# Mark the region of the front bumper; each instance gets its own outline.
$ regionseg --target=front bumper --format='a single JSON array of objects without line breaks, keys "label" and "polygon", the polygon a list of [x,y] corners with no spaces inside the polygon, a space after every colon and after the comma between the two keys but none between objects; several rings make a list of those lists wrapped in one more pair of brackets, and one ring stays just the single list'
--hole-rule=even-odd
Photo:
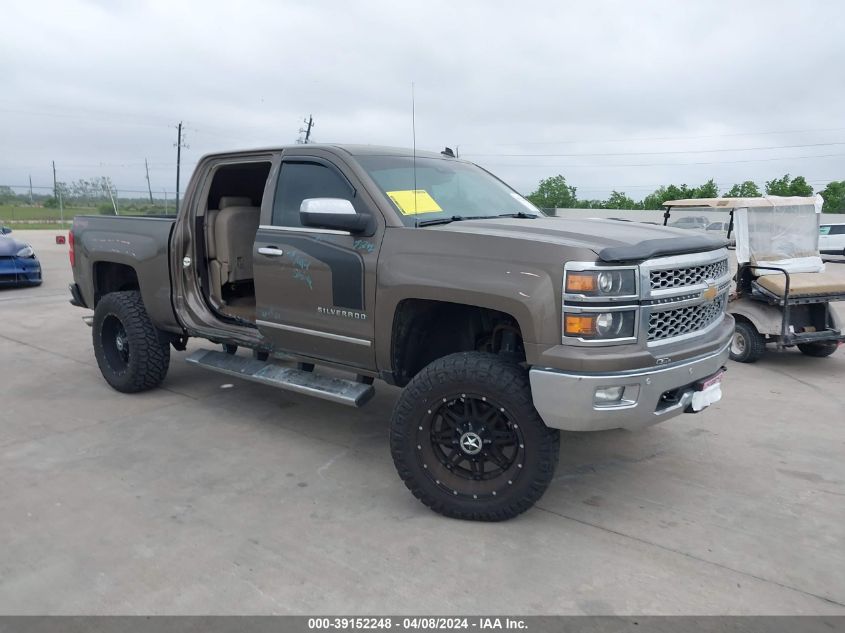
[{"label": "front bumper", "polygon": [[42,274],[40,262],[37,258],[0,257],[0,286],[9,286],[29,284],[40,284],[42,281]]},{"label": "front bumper", "polygon": [[[694,383],[717,372],[729,357],[730,342],[729,338],[714,352],[668,365],[648,369],[608,373],[577,373],[544,369],[531,369],[529,373],[534,405],[548,427],[569,431],[594,431],[621,428],[634,430],[669,419],[685,411],[692,402]],[[595,389],[608,387],[625,387],[622,403],[608,406],[594,404]]]}]

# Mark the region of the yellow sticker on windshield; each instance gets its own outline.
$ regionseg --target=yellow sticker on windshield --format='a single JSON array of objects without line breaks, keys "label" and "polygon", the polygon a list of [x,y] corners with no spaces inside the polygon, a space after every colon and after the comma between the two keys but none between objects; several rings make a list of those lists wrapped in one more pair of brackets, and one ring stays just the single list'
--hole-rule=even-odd
[{"label": "yellow sticker on windshield", "polygon": [[403,215],[413,215],[417,214],[442,212],[442,209],[426,190],[421,190],[403,190],[386,192],[387,194]]}]

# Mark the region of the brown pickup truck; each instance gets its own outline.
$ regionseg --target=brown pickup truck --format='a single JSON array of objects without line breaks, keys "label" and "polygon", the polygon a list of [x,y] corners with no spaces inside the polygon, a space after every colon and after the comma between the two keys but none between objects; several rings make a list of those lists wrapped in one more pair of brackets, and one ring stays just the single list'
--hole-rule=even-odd
[{"label": "brown pickup truck", "polygon": [[725,242],[686,231],[628,222],[547,217],[515,191],[477,165],[443,154],[364,146],[302,145],[207,155],[199,162],[177,217],[76,217],[70,234],[73,304],[92,309],[93,348],[104,378],[117,391],[135,392],[156,387],[167,375],[171,346],[183,351],[190,336],[223,346],[193,351],[186,361],[215,371],[352,406],[361,406],[372,396],[374,378],[403,388],[391,417],[390,446],[400,477],[421,502],[448,516],[480,520],[503,520],[529,509],[551,482],[559,456],[559,432],[643,427],[685,412],[698,412],[721,397],[720,382],[735,323],[725,310],[730,281]]}]

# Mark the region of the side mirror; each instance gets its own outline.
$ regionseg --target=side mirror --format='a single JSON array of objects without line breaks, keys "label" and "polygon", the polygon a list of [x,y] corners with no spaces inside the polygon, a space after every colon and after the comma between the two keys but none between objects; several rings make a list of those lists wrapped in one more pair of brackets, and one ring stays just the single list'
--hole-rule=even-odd
[{"label": "side mirror", "polygon": [[338,198],[310,198],[302,201],[300,208],[300,221],[303,226],[357,232],[365,230],[369,219],[356,211],[349,200]]}]

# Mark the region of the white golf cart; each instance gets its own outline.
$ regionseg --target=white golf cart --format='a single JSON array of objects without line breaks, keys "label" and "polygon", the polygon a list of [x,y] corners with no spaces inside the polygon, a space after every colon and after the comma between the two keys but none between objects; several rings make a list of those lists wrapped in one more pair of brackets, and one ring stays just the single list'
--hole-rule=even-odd
[{"label": "white golf cart", "polygon": [[813,197],[778,197],[685,199],[665,202],[664,225],[668,222],[672,209],[729,211],[728,238],[736,231],[736,266],[735,284],[730,296],[728,311],[736,318],[736,329],[731,348],[731,359],[752,364],[761,357],[767,343],[775,343],[778,349],[795,346],[807,356],[822,357],[831,355],[843,340],[842,325],[829,305],[831,301],[845,300],[845,269],[838,274],[826,270],[819,254],[819,225],[822,197],[817,195]]}]

